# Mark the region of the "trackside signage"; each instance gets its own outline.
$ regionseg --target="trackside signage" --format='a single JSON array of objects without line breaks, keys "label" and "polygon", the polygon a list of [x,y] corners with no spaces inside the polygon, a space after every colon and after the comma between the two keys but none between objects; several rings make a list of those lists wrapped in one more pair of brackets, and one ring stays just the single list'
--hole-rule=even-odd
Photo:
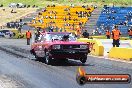
[{"label": "trackside signage", "polygon": [[92,51],[95,52],[95,48],[94,47],[95,43],[89,42],[86,43],[89,45],[89,46],[91,53]]}]

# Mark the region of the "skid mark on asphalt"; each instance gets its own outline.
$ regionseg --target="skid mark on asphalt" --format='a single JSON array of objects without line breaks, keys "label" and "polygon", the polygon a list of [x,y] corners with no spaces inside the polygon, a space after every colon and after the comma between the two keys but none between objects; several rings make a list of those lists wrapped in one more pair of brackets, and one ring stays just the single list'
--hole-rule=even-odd
[{"label": "skid mark on asphalt", "polygon": [[[43,80],[48,81],[46,82],[52,83],[56,85],[58,85],[58,87],[56,88],[59,88],[59,87],[60,84],[61,86],[60,88],[63,88],[61,87],[64,85],[61,85],[66,83],[67,83],[68,79],[70,83],[67,84],[71,85],[71,88],[74,88],[74,83],[76,86],[76,81],[77,80],[73,79],[66,74],[69,72],[64,73],[66,72],[63,72],[63,70],[56,70],[59,69],[53,66],[47,65],[46,67],[44,64],[40,64],[40,62],[37,62],[30,60],[27,59],[25,62],[24,59],[12,59],[16,61],[14,63],[11,62],[14,62],[10,59],[12,58],[7,59],[14,65],[17,64],[17,71],[20,72],[21,72],[21,69],[23,69],[23,71],[21,74],[24,74],[25,72],[26,70],[26,74],[28,71],[28,74],[36,74],[35,77],[36,78],[40,75]],[[19,70],[19,69],[23,63],[27,63],[27,64],[23,64],[26,65],[23,67],[29,67],[35,70],[32,70],[28,68],[22,68]],[[61,83],[61,84],[58,82],[56,81],[60,81]],[[16,69],[16,67],[13,69],[12,70]],[[40,66],[42,68],[39,68]],[[27,62],[32,62],[30,63]],[[30,64],[33,63],[35,64]],[[41,74],[44,73],[43,75]],[[5,63],[7,63],[6,61]],[[12,67],[11,65],[10,67]],[[27,77],[26,75],[25,77]],[[34,79],[33,77],[32,79]],[[38,66],[39,64],[39,67]],[[25,71],[24,70],[25,69]]]},{"label": "skid mark on asphalt", "polygon": [[21,84],[21,83],[13,79],[6,75],[0,75],[0,88],[27,88],[22,85]]}]

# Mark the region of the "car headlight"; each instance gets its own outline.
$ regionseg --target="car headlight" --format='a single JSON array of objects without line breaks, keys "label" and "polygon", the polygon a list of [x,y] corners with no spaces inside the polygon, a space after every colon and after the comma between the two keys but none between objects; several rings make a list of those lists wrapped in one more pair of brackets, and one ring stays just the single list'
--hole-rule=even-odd
[{"label": "car headlight", "polygon": [[89,47],[86,45],[80,45],[80,49],[87,49]]},{"label": "car headlight", "polygon": [[52,48],[55,49],[60,49],[62,47],[59,45],[53,45]]}]

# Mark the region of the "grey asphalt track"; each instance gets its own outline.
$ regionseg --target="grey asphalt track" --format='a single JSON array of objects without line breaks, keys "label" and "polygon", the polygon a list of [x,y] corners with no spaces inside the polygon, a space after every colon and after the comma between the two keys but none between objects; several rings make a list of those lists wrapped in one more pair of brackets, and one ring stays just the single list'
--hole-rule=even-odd
[{"label": "grey asphalt track", "polygon": [[86,64],[83,64],[79,61],[69,60],[69,62],[65,63],[55,62],[51,65],[46,65],[46,64],[42,62],[34,61],[34,57],[29,53],[30,48],[31,47],[26,45],[26,40],[22,39],[0,39],[0,75],[4,75],[8,78],[11,79],[16,82],[18,88],[132,88],[132,83],[128,84],[87,84],[83,86],[78,85],[76,81],[76,75],[77,69],[79,66],[83,66],[88,74],[128,74],[132,75],[132,64],[130,63],[120,62],[109,60],[110,59],[99,58],[88,56],[88,60],[87,60]]}]

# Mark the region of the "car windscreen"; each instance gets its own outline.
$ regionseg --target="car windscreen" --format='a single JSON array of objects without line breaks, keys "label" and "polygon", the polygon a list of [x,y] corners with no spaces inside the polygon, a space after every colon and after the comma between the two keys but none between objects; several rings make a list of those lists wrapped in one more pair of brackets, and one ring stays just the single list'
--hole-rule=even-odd
[{"label": "car windscreen", "polygon": [[62,34],[60,33],[57,34],[57,33],[53,34],[47,34],[46,36],[46,40],[50,41],[53,40],[62,40],[64,35],[69,35],[69,39],[67,40],[72,41],[76,41],[76,37],[72,35],[72,33],[63,34],[62,32]]}]

